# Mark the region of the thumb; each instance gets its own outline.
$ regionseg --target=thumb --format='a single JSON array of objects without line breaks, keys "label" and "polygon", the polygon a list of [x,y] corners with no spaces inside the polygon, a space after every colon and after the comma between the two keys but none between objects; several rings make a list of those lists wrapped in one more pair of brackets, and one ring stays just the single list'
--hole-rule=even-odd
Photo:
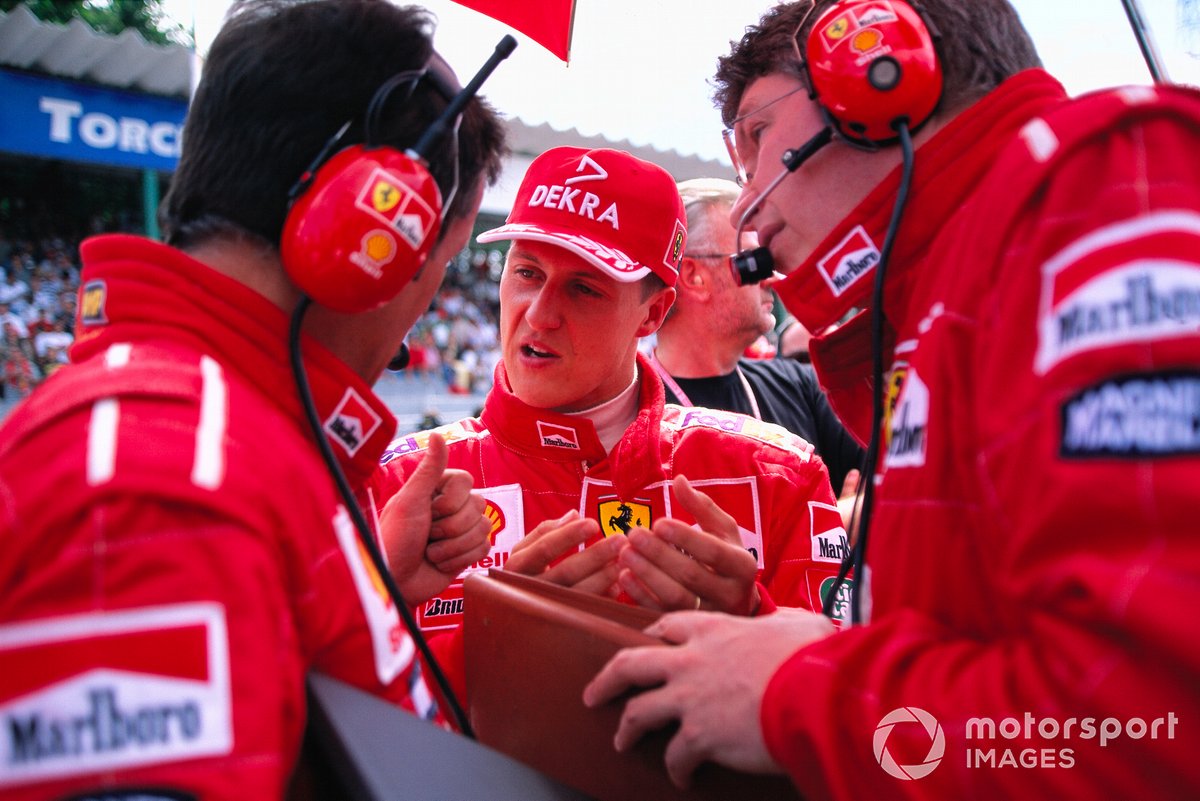
[{"label": "thumb", "polygon": [[679,474],[672,480],[677,499],[682,507],[694,517],[696,521],[703,530],[714,533],[722,530],[724,519],[728,517],[709,496],[694,488],[685,476]]},{"label": "thumb", "polygon": [[839,498],[844,499],[852,497],[857,493],[861,476],[860,470],[852,469],[846,473]]},{"label": "thumb", "polygon": [[406,495],[411,493],[423,498],[432,498],[436,492],[448,463],[448,451],[443,437],[439,434],[433,432],[430,436],[426,452],[419,464],[404,483],[402,490]]}]

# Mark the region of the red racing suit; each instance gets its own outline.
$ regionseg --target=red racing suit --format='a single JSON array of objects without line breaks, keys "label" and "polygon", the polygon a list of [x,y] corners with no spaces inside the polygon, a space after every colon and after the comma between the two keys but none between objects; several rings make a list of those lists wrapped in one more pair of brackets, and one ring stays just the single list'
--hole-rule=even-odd
[{"label": "red racing suit", "polygon": [[[501,362],[480,419],[468,419],[436,429],[448,442],[449,467],[467,470],[487,502],[486,514],[492,521],[492,552],[462,575],[503,566],[513,546],[538,524],[573,510],[598,521],[604,536],[619,535],[633,526],[648,526],[663,516],[695,522],[676,502],[669,483],[681,473],[737,521],[744,545],[757,556],[763,602],[760,615],[780,605],[820,609],[822,587],[832,580],[848,547],[825,467],[808,442],[777,426],[732,412],[664,405],[663,385],[647,362],[639,356],[639,407],[637,416],[610,454],[605,452],[589,419],[529,407],[512,394]],[[385,470],[375,496],[381,507],[418,464],[431,432],[399,437],[384,453]],[[420,617],[424,629],[455,627],[462,619],[462,586],[460,582],[425,604]],[[459,693],[464,690],[460,655],[447,639],[437,645],[447,653],[443,665]]]},{"label": "red racing suit", "polygon": [[[1185,798],[1200,793],[1200,536],[1200,103],[1200,95],[1182,88],[1129,87],[1068,101],[1058,83],[1038,69],[1016,75],[932,137],[917,153],[914,189],[888,268],[884,300],[890,409],[867,557],[871,621],[799,650],[773,675],[761,703],[761,722],[767,746],[806,799],[897,798]],[[814,361],[836,409],[863,438],[870,434],[869,336],[864,315],[813,343]],[[880,245],[898,182],[898,171],[883,183],[777,290],[793,310],[804,305],[796,290],[819,269],[838,270],[828,255],[856,230]]]},{"label": "red racing suit", "polygon": [[[316,669],[430,717],[436,713],[413,660],[413,644],[379,585],[305,423],[286,361],[288,316],[258,294],[173,249],[128,235],[87,240],[73,364],[59,370],[0,428],[0,733],[0,795],[7,799],[59,797],[281,798],[295,763],[306,718],[305,674]],[[360,379],[323,347],[308,339],[302,345],[321,419],[353,487],[362,486],[394,432],[394,419]]]}]

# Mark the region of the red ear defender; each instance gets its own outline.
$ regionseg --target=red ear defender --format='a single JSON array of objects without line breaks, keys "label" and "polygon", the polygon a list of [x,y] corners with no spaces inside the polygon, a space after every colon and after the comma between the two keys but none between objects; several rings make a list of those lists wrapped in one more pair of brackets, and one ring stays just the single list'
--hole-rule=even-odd
[{"label": "red ear defender", "polygon": [[430,172],[417,160],[391,147],[354,145],[341,150],[318,169],[309,186],[293,204],[287,216],[281,238],[281,256],[287,274],[314,302],[340,312],[353,313],[374,309],[396,296],[423,264],[439,233],[441,221],[441,194]]},{"label": "red ear defender", "polygon": [[814,96],[831,117],[839,132],[849,140],[869,144],[886,143],[897,139],[893,123],[904,118],[913,131],[930,118],[940,99],[942,87],[942,74],[930,30],[917,10],[901,0],[842,0],[825,11],[811,29],[805,49],[805,64]]}]

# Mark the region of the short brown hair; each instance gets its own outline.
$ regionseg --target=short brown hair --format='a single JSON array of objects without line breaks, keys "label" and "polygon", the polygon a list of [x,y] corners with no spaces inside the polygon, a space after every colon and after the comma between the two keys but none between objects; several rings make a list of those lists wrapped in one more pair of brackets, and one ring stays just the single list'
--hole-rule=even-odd
[{"label": "short brown hair", "polygon": [[[1023,70],[1042,66],[1033,43],[1009,0],[922,0],[913,5],[921,10],[940,34],[937,47],[942,66],[944,83],[941,104],[942,109],[960,110],[993,89],[1009,77]],[[713,98],[726,126],[732,125],[746,87],[759,77],[780,72],[806,79],[793,47],[793,34],[802,23],[801,40],[805,39],[816,21],[836,0],[802,0],[776,6],[765,13],[756,26],[750,26],[728,55],[719,58]]]},{"label": "short brown hair", "polygon": [[[341,146],[364,142],[366,112],[378,88],[399,72],[424,69],[432,57],[433,18],[420,7],[398,7],[385,0],[314,0],[297,4],[270,0],[238,0],[211,48],[200,84],[186,116],[181,159],[158,216],[170,244],[186,248],[213,236],[246,231],[277,247],[288,208],[288,191],[335,133],[347,121],[352,122]],[[447,221],[474,214],[472,191],[481,179],[496,180],[506,151],[505,130],[496,112],[477,97],[466,105],[459,132],[457,165],[440,152],[429,157],[429,169],[444,194],[459,175],[459,190],[447,212]],[[409,147],[448,102],[423,80],[406,103],[391,103],[381,121],[380,140],[400,148]]]}]

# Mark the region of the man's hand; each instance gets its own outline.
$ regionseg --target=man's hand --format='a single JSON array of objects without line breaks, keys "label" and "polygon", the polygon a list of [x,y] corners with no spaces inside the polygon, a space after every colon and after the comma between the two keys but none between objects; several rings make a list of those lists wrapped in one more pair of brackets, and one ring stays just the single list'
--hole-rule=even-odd
[{"label": "man's hand", "polygon": [[741,615],[754,614],[760,602],[756,581],[757,561],[743,546],[736,522],[710,498],[692,487],[684,476],[677,476],[673,483],[676,500],[696,520],[701,530],[674,519],[666,518],[656,521],[650,530],[634,528],[627,536],[630,546],[621,552],[619,559],[622,570],[619,576],[620,587],[642,606],[661,610],[710,609]]},{"label": "man's hand", "polygon": [[757,619],[707,613],[681,612],[666,615],[645,630],[675,647],[653,646],[625,649],[617,653],[583,691],[584,704],[593,708],[611,701],[632,688],[652,687],[627,701],[614,741],[615,750],[626,751],[644,735],[678,720],[679,727],[665,751],[666,768],[675,786],[686,788],[696,767],[708,760],[738,770],[755,773],[779,773],[783,771],[767,751],[759,723],[759,708],[769,679],[788,658],[802,646],[833,633],[834,628],[827,618],[804,610],[782,608],[774,614]]},{"label": "man's hand", "polygon": [[862,497],[859,493],[861,477],[860,471],[853,469],[847,472],[840,495],[837,500],[837,505],[851,545],[856,543],[862,506]]},{"label": "man's hand", "polygon": [[431,434],[426,454],[399,491],[386,504],[380,516],[380,526],[390,569],[406,601],[411,605],[419,604],[446,588],[463,569],[486,556],[489,551],[489,521],[483,516],[486,500],[472,493],[473,479],[468,472],[447,468],[448,453],[444,440],[439,434]]},{"label": "man's hand", "polygon": [[622,536],[606,538],[580,551],[579,546],[600,534],[599,524],[593,520],[580,518],[578,512],[571,510],[559,518],[544,521],[528,533],[513,549],[503,569],[538,578],[593,594],[615,597],[618,593],[615,585],[618,572],[617,555],[627,544]]}]

